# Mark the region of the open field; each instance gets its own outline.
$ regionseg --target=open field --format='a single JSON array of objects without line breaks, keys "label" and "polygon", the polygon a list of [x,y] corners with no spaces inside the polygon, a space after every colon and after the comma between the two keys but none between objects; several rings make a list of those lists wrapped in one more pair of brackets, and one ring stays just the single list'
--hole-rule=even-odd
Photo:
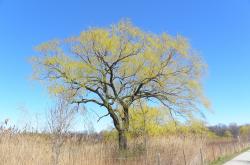
[{"label": "open field", "polygon": [[250,105],[250,79],[249,75],[250,47],[250,0],[193,1],[172,1],[168,0],[140,1],[127,0],[123,1],[88,1],[76,0],[70,1],[32,0],[22,1],[0,0],[0,83],[0,165],[223,165],[236,164],[250,164],[250,123],[249,119]]},{"label": "open field", "polygon": [[[69,136],[65,137],[65,141],[60,150],[58,164],[63,165],[141,165],[155,165],[153,164],[162,165],[199,165],[203,163],[206,164],[215,160],[224,155],[230,154],[242,150],[250,145],[247,143],[239,143],[235,141],[222,139],[211,140],[194,136],[180,137],[171,136],[171,137],[154,137],[147,139],[147,145],[145,146],[142,139],[130,140],[129,149],[126,153],[119,153],[117,148],[118,148],[116,141],[107,141],[92,137],[74,135],[76,136]],[[53,164],[53,157],[55,153],[53,150],[53,142],[49,135],[41,134],[20,134],[2,133],[0,139],[0,162],[5,165],[44,165]]]}]

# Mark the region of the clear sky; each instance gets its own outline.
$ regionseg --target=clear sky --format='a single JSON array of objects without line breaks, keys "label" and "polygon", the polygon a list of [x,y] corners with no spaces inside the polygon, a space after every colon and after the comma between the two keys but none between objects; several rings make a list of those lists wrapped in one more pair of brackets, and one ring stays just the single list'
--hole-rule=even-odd
[{"label": "clear sky", "polygon": [[[173,35],[178,34],[182,35],[188,38],[193,47],[203,56],[209,67],[209,71],[204,80],[204,86],[205,92],[211,101],[213,113],[206,113],[207,120],[210,124],[235,122],[239,124],[246,123],[250,123],[250,13],[250,0],[209,0],[205,1],[199,0],[146,0],[142,1],[136,0],[113,1],[81,0],[0,0],[0,115],[0,119],[10,118],[14,122],[18,122],[36,114],[44,114],[50,103],[50,99],[45,89],[38,83],[30,80],[32,71],[31,66],[28,62],[29,57],[35,54],[33,48],[40,43],[51,39],[67,37],[78,34],[83,30],[93,26],[107,26],[113,23],[117,23],[121,18],[130,18],[134,24],[147,31],[157,33],[166,32]],[[102,128],[102,123],[95,125],[96,129]]]}]

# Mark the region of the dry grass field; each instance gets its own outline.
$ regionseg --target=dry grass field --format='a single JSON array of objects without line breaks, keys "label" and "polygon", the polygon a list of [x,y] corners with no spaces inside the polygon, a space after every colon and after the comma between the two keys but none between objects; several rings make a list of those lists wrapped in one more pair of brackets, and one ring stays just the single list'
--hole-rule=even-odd
[{"label": "dry grass field", "polygon": [[[220,156],[233,153],[247,147],[249,143],[241,143],[230,140],[210,140],[194,136],[180,137],[170,136],[172,137],[167,137],[149,138],[147,141],[147,145],[145,146],[141,139],[134,140],[130,140],[129,146],[130,150],[122,154],[118,152],[116,140],[111,140],[107,141],[103,140],[98,140],[92,137],[68,136],[60,148],[58,160],[57,164],[62,165],[199,165],[203,163],[205,164],[219,158]],[[9,131],[1,132],[0,139],[0,162],[4,165],[46,165],[55,164],[52,159],[56,154],[53,149],[54,144],[50,135],[30,133],[13,133]]]}]

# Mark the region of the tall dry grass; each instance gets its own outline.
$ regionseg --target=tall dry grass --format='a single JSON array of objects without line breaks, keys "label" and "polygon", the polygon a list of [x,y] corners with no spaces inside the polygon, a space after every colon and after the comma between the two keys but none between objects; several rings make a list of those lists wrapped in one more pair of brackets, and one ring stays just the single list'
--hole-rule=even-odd
[{"label": "tall dry grass", "polygon": [[[247,147],[249,144],[245,142],[237,143],[239,142],[228,140],[214,140],[202,138],[194,136],[179,137],[175,136],[166,137],[150,138],[147,141],[146,146],[143,139],[130,140],[129,146],[130,150],[122,154],[117,149],[117,142],[112,140],[108,141],[100,140],[92,137],[86,138],[79,136],[67,136],[65,142],[62,147],[59,157],[59,164],[62,165],[186,165],[199,165],[203,163],[205,164],[216,159],[220,156],[235,152]],[[0,164],[7,165],[48,165],[52,164],[52,158],[53,154],[51,136],[47,134],[27,133],[21,133],[9,131],[8,130],[0,133]]]}]

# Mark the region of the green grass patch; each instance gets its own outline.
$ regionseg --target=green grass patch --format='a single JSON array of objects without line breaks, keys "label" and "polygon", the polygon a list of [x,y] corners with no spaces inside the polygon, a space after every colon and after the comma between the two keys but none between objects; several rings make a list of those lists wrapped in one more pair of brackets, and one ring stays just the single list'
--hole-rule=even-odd
[{"label": "green grass patch", "polygon": [[249,147],[245,149],[242,150],[242,151],[229,155],[225,155],[227,156],[220,157],[216,160],[208,164],[211,165],[221,165],[227,162],[228,161],[229,161],[240,154],[250,149],[250,147]]}]

